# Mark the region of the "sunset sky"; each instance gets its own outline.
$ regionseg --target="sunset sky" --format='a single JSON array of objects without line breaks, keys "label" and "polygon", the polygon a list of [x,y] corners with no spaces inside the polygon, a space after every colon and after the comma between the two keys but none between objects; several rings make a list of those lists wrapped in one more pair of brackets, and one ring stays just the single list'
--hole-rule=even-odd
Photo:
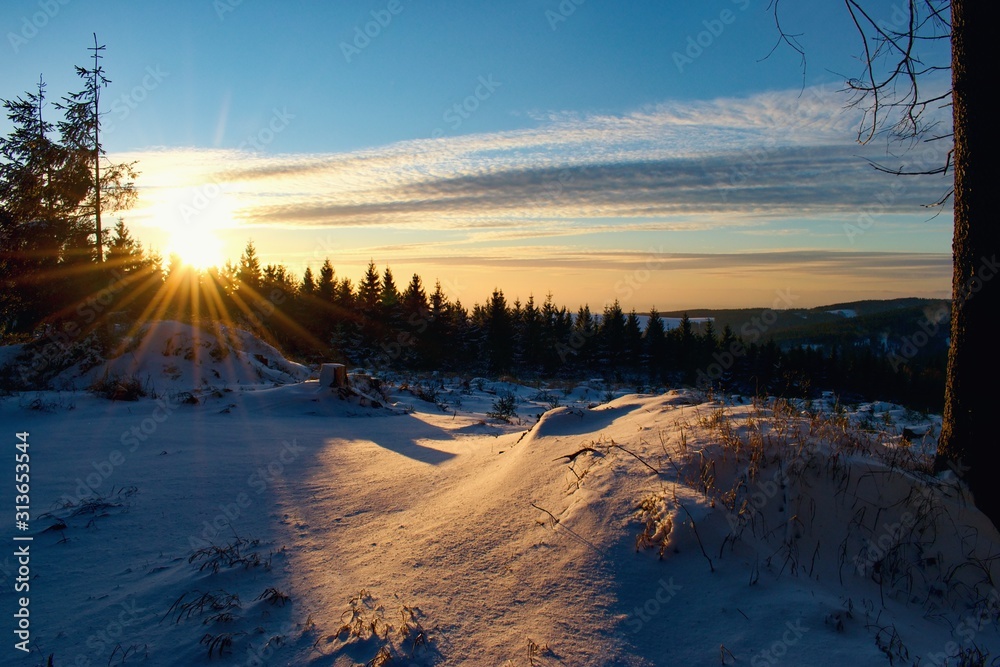
[{"label": "sunset sky", "polygon": [[[358,281],[369,259],[392,268],[399,284],[417,271],[429,286],[438,278],[449,295],[471,307],[498,285],[510,299],[553,294],[557,303],[598,309],[617,297],[626,309],[766,306],[790,288],[799,307],[866,298],[950,295],[951,210],[929,209],[950,187],[946,177],[900,178],[874,172],[867,158],[894,167],[938,167],[946,145],[859,144],[860,110],[846,108],[845,78],[861,74],[861,42],[843,2],[810,0],[782,5],[782,26],[799,37],[807,61],[786,45],[774,48],[779,34],[765,0],[612,3],[605,0],[514,0],[493,3],[398,0],[275,3],[258,0],[207,0],[160,3],[15,0],[0,5],[0,98],[11,99],[31,89],[43,73],[51,102],[80,86],[72,67],[87,66],[93,31],[107,48],[103,64],[112,83],[103,93],[105,147],[112,161],[138,161],[140,202],[122,215],[140,240],[164,254],[175,251],[195,262],[235,261],[250,238],[264,263],[283,263],[297,274],[329,257],[340,275]],[[883,25],[900,27],[900,2],[869,0],[863,4]],[[944,76],[922,82],[929,90],[948,88]],[[930,110],[948,126],[950,108]]]}]

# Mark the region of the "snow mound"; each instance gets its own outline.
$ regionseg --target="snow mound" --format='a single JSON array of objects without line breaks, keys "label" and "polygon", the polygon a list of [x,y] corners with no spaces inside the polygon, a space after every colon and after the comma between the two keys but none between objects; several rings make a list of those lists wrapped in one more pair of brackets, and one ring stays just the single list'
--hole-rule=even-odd
[{"label": "snow mound", "polygon": [[127,339],[118,351],[108,359],[96,364],[76,364],[59,374],[51,383],[53,387],[64,389],[83,389],[106,377],[134,377],[154,392],[199,390],[205,387],[237,385],[254,387],[301,382],[310,376],[310,370],[305,366],[288,360],[278,350],[247,331],[233,327],[219,325],[210,330],[186,323],[168,320],[152,322]]},{"label": "snow mound", "polygon": [[[118,664],[122,648],[134,647],[156,665],[269,664],[316,665],[380,664],[603,665],[974,665],[1000,653],[999,534],[973,506],[956,475],[930,475],[929,453],[900,431],[937,421],[875,402],[852,414],[823,401],[711,399],[696,391],[622,395],[599,406],[553,406],[549,389],[447,381],[397,383],[351,376],[363,392],[383,390],[381,407],[310,380],[246,392],[225,388],[189,403],[160,398],[125,404],[78,391],[48,411],[37,410],[14,396],[0,398],[0,427],[32,434],[33,502],[42,514],[32,517],[32,632],[60,664]],[[518,418],[507,423],[487,417],[500,392],[511,390],[518,398]],[[17,563],[0,560],[0,602],[12,607]],[[155,358],[172,338],[170,326],[141,337]],[[201,333],[184,349],[205,356]],[[394,394],[415,405],[403,414],[392,404]]]}]

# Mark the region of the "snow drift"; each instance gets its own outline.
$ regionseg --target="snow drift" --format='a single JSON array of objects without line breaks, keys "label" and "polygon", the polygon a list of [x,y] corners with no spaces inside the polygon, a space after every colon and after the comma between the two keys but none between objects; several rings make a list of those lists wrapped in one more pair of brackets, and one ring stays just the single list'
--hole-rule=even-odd
[{"label": "snow drift", "polygon": [[[159,323],[137,338],[134,347],[97,368],[65,371],[65,379],[83,387],[99,373],[148,374],[159,387],[217,386],[190,404],[162,395],[125,403],[78,391],[23,394],[0,399],[0,424],[10,432],[31,432],[32,450],[32,646],[37,664],[53,654],[53,664],[260,664],[720,665],[980,665],[1000,652],[1000,596],[993,586],[1000,535],[970,503],[957,473],[931,475],[927,448],[940,420],[886,404],[840,407],[832,401],[720,400],[689,390],[649,395],[567,386],[524,386],[444,377],[382,378],[379,406],[305,380],[309,371],[235,331],[212,335],[175,323]],[[486,416],[509,393],[516,409],[503,420]],[[0,576],[11,584],[17,568],[9,557],[0,564]],[[0,604],[12,607],[12,586],[3,585]],[[226,340],[227,355],[212,354]]]}]

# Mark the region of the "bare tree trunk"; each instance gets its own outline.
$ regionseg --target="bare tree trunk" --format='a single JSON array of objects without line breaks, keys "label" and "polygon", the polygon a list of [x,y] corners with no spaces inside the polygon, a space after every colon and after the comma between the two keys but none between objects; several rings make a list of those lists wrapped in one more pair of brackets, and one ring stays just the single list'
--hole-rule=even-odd
[{"label": "bare tree trunk", "polygon": [[102,211],[101,196],[100,163],[101,154],[100,133],[100,108],[99,103],[101,85],[107,83],[103,76],[99,61],[101,57],[100,52],[106,48],[98,45],[96,33],[94,33],[94,61],[93,79],[92,83],[94,107],[94,162],[95,184],[95,198],[96,256],[98,264],[104,263],[103,248],[103,235],[101,215]]},{"label": "bare tree trunk", "polygon": [[1000,348],[993,330],[995,318],[1000,311],[1000,280],[991,281],[997,271],[996,254],[1000,247],[1000,226],[992,219],[995,189],[988,147],[996,144],[998,123],[986,114],[992,109],[992,91],[991,4],[972,0],[952,0],[952,60],[954,136],[954,258],[952,316],[943,427],[935,467],[955,470],[967,481],[975,497],[976,504],[996,525],[1000,525],[1000,485],[995,479],[990,450],[995,446],[997,406],[994,394],[1000,368]]},{"label": "bare tree trunk", "polygon": [[104,259],[103,252],[103,236],[101,216],[101,207],[100,156],[98,103],[95,98],[95,154],[94,158],[95,166],[95,210],[96,232],[96,254],[98,264],[103,263]]}]

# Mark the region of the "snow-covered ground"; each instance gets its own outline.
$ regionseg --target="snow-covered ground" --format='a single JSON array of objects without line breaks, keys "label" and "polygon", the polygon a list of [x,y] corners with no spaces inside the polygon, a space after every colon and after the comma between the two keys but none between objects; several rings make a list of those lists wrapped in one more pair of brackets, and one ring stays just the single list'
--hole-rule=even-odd
[{"label": "snow-covered ground", "polygon": [[[394,376],[363,384],[366,398],[322,387],[303,369],[241,337],[247,355],[163,356],[162,339],[117,371],[149,372],[160,395],[114,402],[81,390],[17,394],[0,399],[0,424],[7,435],[9,476],[14,477],[16,433],[30,434],[30,529],[14,529],[14,483],[10,482],[0,594],[3,664],[52,665],[350,665],[359,664],[582,665],[959,665],[963,651],[1000,655],[1000,595],[992,587],[1000,535],[965,498],[953,474],[935,478],[923,471],[941,420],[883,403],[839,407],[831,397],[808,403],[709,397],[689,390],[639,394],[598,383],[528,386],[479,378]],[[19,597],[30,595],[30,656],[14,649]],[[14,593],[19,578],[15,547],[30,545],[29,592]],[[288,377],[245,377],[230,369],[255,364]],[[161,363],[177,364],[180,376],[165,382]]]}]

